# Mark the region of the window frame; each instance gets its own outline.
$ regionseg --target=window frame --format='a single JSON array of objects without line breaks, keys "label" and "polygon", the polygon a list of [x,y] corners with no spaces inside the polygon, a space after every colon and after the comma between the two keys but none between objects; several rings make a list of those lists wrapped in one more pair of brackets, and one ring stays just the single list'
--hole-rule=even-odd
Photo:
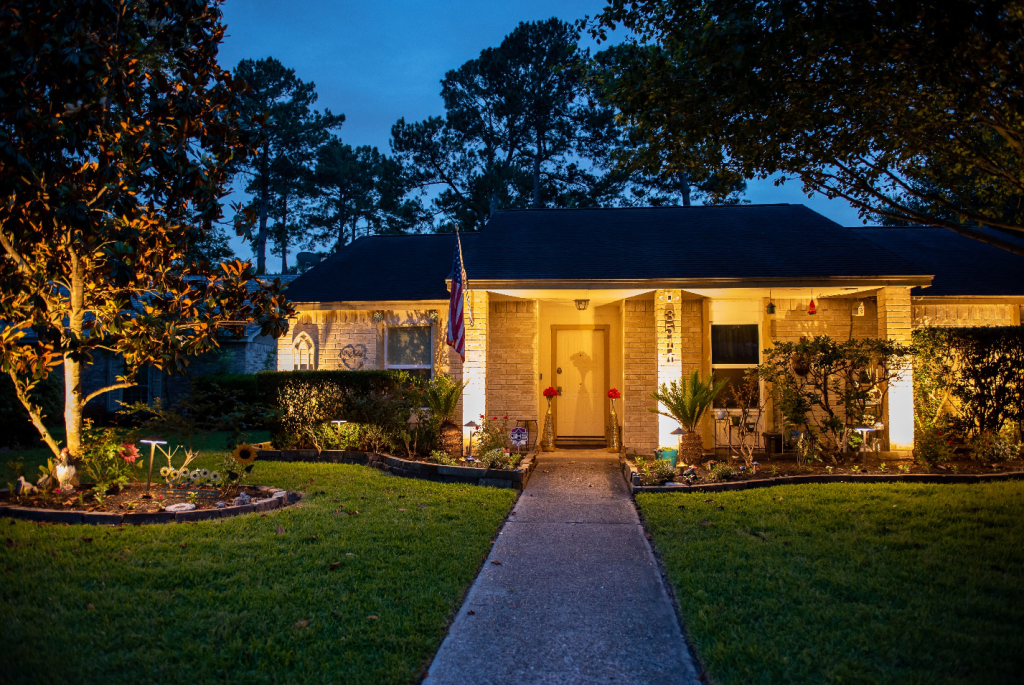
[{"label": "window frame", "polygon": [[[316,355],[316,343],[309,334],[304,331],[300,331],[292,341],[292,353],[293,371],[313,371],[317,370]],[[299,342],[308,341],[309,345],[309,363],[306,368],[300,368],[299,361]]]},{"label": "window frame", "polygon": [[[744,370],[755,369],[763,362],[763,350],[761,345],[762,327],[761,322],[739,323],[734,322],[726,323],[717,323],[713,321],[709,323],[712,331],[715,326],[757,326],[757,363],[735,364],[715,364],[712,347],[711,370],[713,375],[717,369],[728,370],[740,369]],[[739,406],[728,406],[718,398],[723,396],[720,395],[713,401],[712,409],[724,409],[731,412],[741,410]],[[763,403],[765,390],[763,381],[758,380],[759,393],[758,398],[759,403]]]},{"label": "window frame", "polygon": [[[384,331],[383,366],[385,370],[429,370],[429,378],[434,378],[435,335],[434,324],[430,323],[424,324],[418,323],[416,324],[392,325],[385,325]],[[423,328],[427,329],[429,341],[428,363],[425,365],[408,365],[402,364],[394,365],[389,362],[389,343],[390,331],[393,329],[401,329],[403,328]]]}]

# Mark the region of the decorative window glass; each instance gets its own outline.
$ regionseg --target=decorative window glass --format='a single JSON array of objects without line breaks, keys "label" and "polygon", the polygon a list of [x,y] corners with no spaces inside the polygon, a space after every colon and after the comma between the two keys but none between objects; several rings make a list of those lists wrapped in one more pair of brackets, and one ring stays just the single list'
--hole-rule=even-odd
[{"label": "decorative window glass", "polygon": [[293,343],[293,370],[315,370],[315,347],[313,342],[308,334],[301,332],[295,339]]},{"label": "decorative window glass", "polygon": [[[748,371],[756,367],[760,360],[760,339],[758,324],[718,325],[713,324],[711,328],[712,370],[716,379],[728,379],[731,387],[736,387]],[[731,399],[731,394],[727,387],[715,400],[714,407],[735,406]]]},{"label": "decorative window glass", "polygon": [[386,328],[386,368],[406,370],[414,375],[430,378],[432,370],[432,335],[430,326],[394,326]]}]

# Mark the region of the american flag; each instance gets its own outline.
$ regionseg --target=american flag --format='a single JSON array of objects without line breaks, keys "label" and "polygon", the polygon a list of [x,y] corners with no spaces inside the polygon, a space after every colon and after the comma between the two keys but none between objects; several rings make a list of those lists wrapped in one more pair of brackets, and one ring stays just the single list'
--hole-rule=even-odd
[{"label": "american flag", "polygon": [[468,283],[462,257],[461,241],[457,234],[457,243],[453,263],[448,322],[447,344],[453,347],[463,361],[465,361],[465,343],[464,296]]}]

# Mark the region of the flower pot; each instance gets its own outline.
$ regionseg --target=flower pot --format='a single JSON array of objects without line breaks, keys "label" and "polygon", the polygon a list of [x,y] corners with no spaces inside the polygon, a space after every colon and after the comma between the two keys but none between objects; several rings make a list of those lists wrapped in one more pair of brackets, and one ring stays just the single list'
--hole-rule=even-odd
[{"label": "flower pot", "polygon": [[721,420],[726,419],[727,415],[727,410],[723,409],[717,409],[713,411],[716,419]]},{"label": "flower pot", "polygon": [[660,449],[655,451],[656,458],[670,462],[672,467],[675,468],[676,466],[678,454],[678,450],[674,449]]},{"label": "flower pot", "polygon": [[804,356],[794,356],[791,363],[792,369],[795,374],[802,377],[808,375],[810,371],[809,361]]}]

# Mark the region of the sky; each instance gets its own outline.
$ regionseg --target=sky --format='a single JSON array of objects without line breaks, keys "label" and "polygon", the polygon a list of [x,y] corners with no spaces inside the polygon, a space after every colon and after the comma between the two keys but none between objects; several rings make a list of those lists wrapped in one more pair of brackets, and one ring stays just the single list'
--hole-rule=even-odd
[{"label": "sky", "polygon": [[[567,21],[597,14],[605,3],[601,0],[444,0],[432,3],[419,0],[388,1],[314,0],[226,0],[223,6],[226,35],[219,57],[221,65],[232,70],[241,59],[275,57],[306,81],[314,81],[318,95],[317,108],[345,114],[346,120],[339,133],[343,141],[354,146],[369,144],[389,153],[390,128],[400,117],[413,122],[444,113],[439,84],[446,72],[477,56],[483,48],[495,46],[522,21],[542,20],[554,16]],[[750,181],[744,198],[752,203],[802,203],[844,226],[861,224],[856,211],[845,202],[818,195],[809,199],[798,184],[790,181],[778,188],[770,180]],[[251,250],[238,238],[231,243],[240,257],[251,258]],[[268,254],[268,270],[280,269],[280,259]]]}]

